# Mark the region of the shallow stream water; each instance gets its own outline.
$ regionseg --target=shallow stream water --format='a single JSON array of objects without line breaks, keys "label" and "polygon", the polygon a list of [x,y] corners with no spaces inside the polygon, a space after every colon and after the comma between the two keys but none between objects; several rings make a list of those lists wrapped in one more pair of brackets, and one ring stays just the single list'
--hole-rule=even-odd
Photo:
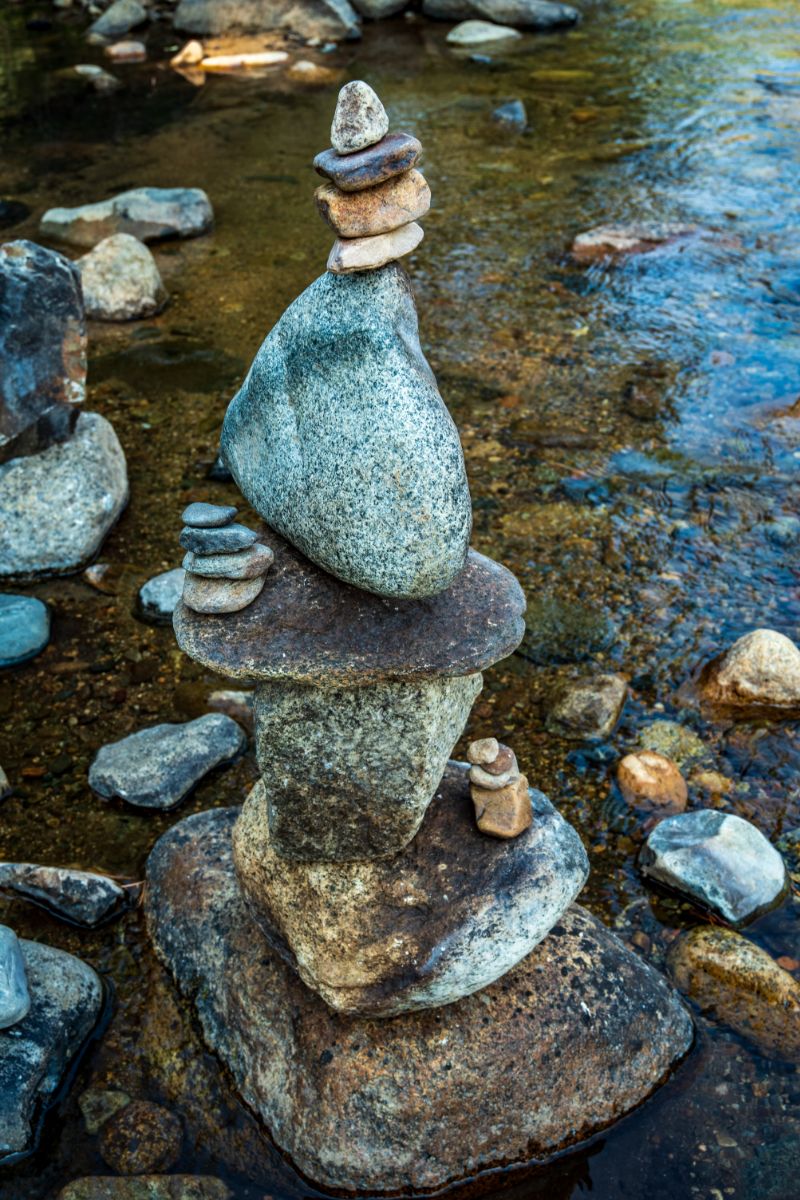
[{"label": "shallow stream water", "polygon": [[[646,890],[635,867],[643,827],[615,791],[613,766],[649,722],[675,717],[702,737],[708,765],[734,784],[715,804],[752,820],[773,840],[800,824],[800,733],[795,722],[710,720],[678,695],[698,665],[758,625],[800,634],[798,467],[800,451],[800,63],[800,5],[622,0],[590,7],[576,30],[495,48],[484,62],[446,46],[446,27],[406,18],[369,27],[363,40],[324,56],[324,66],[375,85],[394,121],[420,136],[434,199],[423,245],[410,262],[425,347],[466,447],[475,515],[474,545],[517,573],[529,597],[529,631],[522,651],[489,673],[466,735],[495,734],[513,745],[527,774],[580,830],[593,864],[583,903],[655,956],[674,930],[703,918]],[[0,8],[0,197],[28,207],[6,211],[4,238],[33,237],[46,207],[88,202],[139,184],[202,186],[212,198],[218,224],[212,236],[154,248],[172,303],[153,321],[90,328],[89,407],[112,419],[128,458],[132,501],[99,556],[112,567],[100,592],[79,575],[26,587],[53,607],[53,640],[38,659],[0,677],[0,760],[16,790],[0,809],[0,857],[101,869],[132,882],[141,879],[147,853],[164,829],[193,811],[241,802],[257,773],[251,755],[207,778],[177,813],[142,813],[102,801],[87,788],[86,769],[98,747],[147,724],[198,716],[218,681],[178,652],[171,630],[142,624],[135,615],[135,592],[149,576],[178,564],[179,512],[191,498],[238,502],[234,486],[207,481],[225,408],[261,340],[288,303],[323,269],[331,238],[313,211],[311,156],[326,145],[336,85],[303,89],[274,74],[211,78],[201,88],[168,69],[169,27],[153,36],[148,64],[113,68],[124,88],[104,97],[75,86],[63,68],[103,57],[85,46],[81,23],[45,3]],[[591,1194],[595,1200],[792,1200],[800,1191],[800,1080],[795,1065],[766,1059],[724,1027],[698,1018],[698,1039],[690,1058],[650,1102],[588,1146],[531,1175],[497,1174],[482,1187],[559,1200]],[[72,950],[94,964],[112,985],[112,1025],[83,1060],[75,1085],[46,1121],[40,1153],[0,1175],[2,1200],[42,1200],[78,1174],[104,1173],[96,1142],[83,1128],[74,1098],[91,1080],[162,1100],[165,1074],[194,1070],[208,1121],[183,1110],[187,1135],[178,1169],[222,1175],[242,1200],[314,1194],[274,1153],[249,1155],[254,1124],[231,1103],[214,1064],[157,1064],[142,999],[153,966],[140,912],[90,935],[70,929],[38,910],[0,899],[0,915],[21,933]],[[563,741],[545,730],[546,696],[559,679],[610,668],[630,679],[631,698],[611,742],[594,748]],[[698,226],[696,236],[620,262],[580,266],[568,254],[573,236],[596,223],[675,220]],[[800,959],[798,903],[793,899],[747,932],[773,954]],[[518,96],[527,106],[531,128],[524,136],[502,134],[489,118],[494,106]]]}]

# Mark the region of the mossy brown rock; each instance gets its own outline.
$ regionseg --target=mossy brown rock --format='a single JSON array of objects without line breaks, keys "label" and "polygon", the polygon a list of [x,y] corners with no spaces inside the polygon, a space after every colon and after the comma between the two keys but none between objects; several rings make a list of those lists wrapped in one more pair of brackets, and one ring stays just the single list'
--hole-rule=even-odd
[{"label": "mossy brown rock", "polygon": [[508,1162],[542,1160],[606,1127],[647,1096],[691,1045],[693,1027],[687,1012],[662,977],[627,951],[618,939],[580,908],[571,908],[530,956],[490,988],[443,1008],[382,1020],[336,1015],[269,947],[249,914],[232,866],[231,832],[239,810],[216,810],[196,815],[172,828],[158,843],[149,860],[148,919],[157,950],[195,1006],[207,1041],[228,1065],[247,1104],[264,1119],[278,1145],[309,1178],[326,1187],[375,1191],[432,1189]]}]

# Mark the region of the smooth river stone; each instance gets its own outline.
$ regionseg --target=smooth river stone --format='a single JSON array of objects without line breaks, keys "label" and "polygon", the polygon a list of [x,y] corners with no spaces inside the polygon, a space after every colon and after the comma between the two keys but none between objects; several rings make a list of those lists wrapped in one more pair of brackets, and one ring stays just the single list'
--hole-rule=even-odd
[{"label": "smooth river stone", "polygon": [[258,600],[241,612],[227,617],[200,616],[179,603],[173,616],[178,645],[192,658],[227,678],[245,681],[283,680],[334,687],[351,687],[390,679],[406,680],[477,673],[513,652],[523,638],[525,598],[517,580],[505,567],[470,550],[464,570],[448,590],[425,601],[396,601],[392,603],[343,583],[321,570],[271,530],[261,528],[258,541],[268,543],[276,556]]},{"label": "smooth river stone", "polygon": [[[455,1003],[386,1020],[338,1015],[267,945],[244,900],[233,869],[231,834],[239,809],[215,810],[195,815],[169,829],[151,854],[147,871],[148,925],[158,953],[197,1012],[206,1043],[226,1062],[246,1104],[263,1119],[278,1146],[308,1178],[324,1188],[351,1192],[419,1194],[512,1162],[541,1161],[596,1134],[644,1100],[692,1045],[691,1017],[667,982],[584,910],[571,907],[533,952],[498,982]],[[426,921],[427,909],[404,904],[400,893],[396,919]],[[513,846],[482,840],[482,853],[513,854]]]},{"label": "smooth river stone", "polygon": [[420,171],[412,169],[375,187],[353,193],[344,192],[331,183],[324,183],[314,191],[317,210],[339,238],[350,239],[369,237],[389,232],[420,218],[429,211],[431,199],[430,188]]},{"label": "smooth river stone", "polygon": [[462,449],[456,429],[420,347],[416,309],[408,276],[396,263],[377,270],[319,277],[285,312],[263,343],[242,387],[227,409],[221,441],[224,458],[245,498],[264,519],[324,569],[355,586],[391,598],[425,598],[446,590],[463,568],[471,530],[471,505]]},{"label": "smooth river stone", "polygon": [[158,313],[165,305],[168,298],[153,255],[143,242],[127,233],[120,233],[104,239],[77,262],[80,271],[86,314],[90,318],[107,321],[125,321],[144,318]]},{"label": "smooth river stone", "polygon": [[140,589],[138,595],[139,612],[143,620],[156,624],[170,624],[173,612],[182,595],[186,571],[182,568],[176,568],[161,573],[148,580]]},{"label": "smooth river stone", "polygon": [[242,525],[227,525],[223,527],[207,528],[197,528],[187,525],[181,531],[179,543],[183,548],[194,553],[212,555],[232,553],[243,550],[252,545],[257,539],[257,533]]},{"label": "smooth river stone", "polygon": [[447,35],[446,42],[458,46],[470,46],[479,45],[501,40],[517,39],[522,36],[519,31],[509,26],[497,24],[489,21],[468,19],[462,22],[453,28]]},{"label": "smooth river stone", "polygon": [[386,1016],[451,1003],[497,980],[531,952],[581,891],[588,874],[588,859],[578,834],[564,821],[541,792],[531,793],[534,818],[525,834],[505,844],[492,843],[476,830],[466,770],[454,765],[448,768],[412,845],[386,861],[294,864],[281,857],[269,836],[267,789],[262,779],[250,793],[233,833],[234,861],[240,884],[271,944],[295,966],[304,982],[338,1012]]},{"label": "smooth river stone", "polygon": [[199,555],[188,551],[183,561],[183,568],[194,575],[209,578],[221,578],[235,580],[256,578],[265,574],[274,561],[273,551],[268,547],[257,542],[244,551],[221,555]]},{"label": "smooth river stone", "polygon": [[420,244],[424,236],[422,228],[413,221],[389,233],[372,237],[344,240],[338,239],[332,248],[327,263],[327,271],[337,274],[344,274],[377,269],[410,253]]},{"label": "smooth river stone", "polygon": [[40,232],[45,236],[79,246],[93,247],[104,238],[117,233],[127,233],[143,242],[170,237],[188,238],[207,232],[213,224],[213,211],[205,191],[197,188],[165,188],[143,187],[130,190],[106,200],[73,208],[54,208],[45,213],[40,224]]},{"label": "smooth river stone", "polygon": [[318,154],[313,161],[314,169],[321,175],[329,179],[344,192],[353,192],[372,187],[415,166],[422,149],[421,143],[413,135],[398,131],[387,135],[377,144],[351,154],[341,155],[331,148]]},{"label": "smooth river stone", "polygon": [[47,646],[50,636],[50,613],[46,605],[35,597],[0,593],[0,668],[14,666],[35,657]]},{"label": "smooth river stone", "polygon": [[193,502],[184,509],[181,518],[184,524],[197,528],[215,528],[229,525],[237,515],[238,511],[234,506],[225,506],[204,502]]},{"label": "smooth river stone", "polygon": [[208,614],[227,614],[236,612],[250,605],[260,593],[264,585],[264,577],[238,579],[208,578],[197,576],[187,572],[183,590],[183,603],[197,613]]},{"label": "smooth river stone", "polygon": [[279,682],[259,684],[255,700],[255,747],[259,766],[268,788],[263,814],[275,852],[289,859],[337,861],[378,858],[396,853],[413,838],[433,797],[454,745],[462,732],[482,684],[480,673],[422,681],[381,683],[345,689]]},{"label": "smooth river stone", "polygon": [[0,862],[0,890],[7,891],[41,905],[68,921],[90,928],[98,925],[121,913],[127,905],[128,893],[108,876],[73,869],[14,862]]},{"label": "smooth river stone", "polygon": [[4,925],[0,925],[0,1030],[7,1029],[15,1025],[25,1017],[29,1011],[31,1002],[23,956],[17,936],[11,929]]},{"label": "smooth river stone", "polygon": [[331,128],[331,143],[334,150],[342,156],[370,147],[380,141],[388,133],[389,122],[384,106],[373,89],[364,81],[356,80],[346,84],[340,91]]}]

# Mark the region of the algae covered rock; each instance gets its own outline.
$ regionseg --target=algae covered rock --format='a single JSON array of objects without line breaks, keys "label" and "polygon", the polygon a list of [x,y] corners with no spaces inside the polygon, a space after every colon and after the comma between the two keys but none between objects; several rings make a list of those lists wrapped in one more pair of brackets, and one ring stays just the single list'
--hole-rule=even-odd
[{"label": "algae covered rock", "polygon": [[409,280],[394,263],[380,270],[346,276],[325,275],[317,279],[287,310],[265,340],[239,393],[230,404],[222,432],[222,452],[243,495],[264,519],[325,570],[358,587],[387,597],[422,598],[445,590],[464,567],[471,528],[470,499],[460,439],[419,345],[417,316]]}]

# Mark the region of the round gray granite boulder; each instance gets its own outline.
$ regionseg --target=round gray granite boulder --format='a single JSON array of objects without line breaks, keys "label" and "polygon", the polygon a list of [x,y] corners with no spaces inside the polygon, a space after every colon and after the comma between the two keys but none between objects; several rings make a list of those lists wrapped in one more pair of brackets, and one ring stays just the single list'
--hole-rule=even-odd
[{"label": "round gray granite boulder", "polygon": [[419,345],[417,316],[409,278],[396,263],[377,270],[342,276],[325,273],[290,306],[262,344],[242,388],[230,404],[222,431],[222,452],[241,491],[255,510],[274,528],[327,571],[360,588],[392,598],[423,598],[446,590],[464,566],[471,529],[470,495],[459,437]]}]

